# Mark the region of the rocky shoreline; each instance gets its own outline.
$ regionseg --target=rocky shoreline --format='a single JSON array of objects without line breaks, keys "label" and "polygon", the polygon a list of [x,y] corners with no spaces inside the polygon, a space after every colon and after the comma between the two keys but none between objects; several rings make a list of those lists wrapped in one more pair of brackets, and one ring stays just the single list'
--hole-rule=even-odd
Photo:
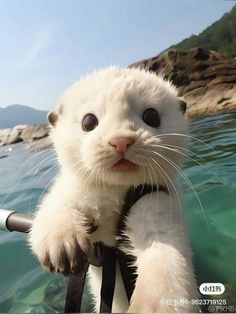
[{"label": "rocky shoreline", "polygon": [[[180,96],[184,97],[187,103],[186,119],[192,120],[222,111],[227,111],[236,108],[236,59],[228,57],[221,53],[197,47],[188,50],[170,49],[155,57],[132,64],[130,67],[135,67],[142,68],[154,72],[158,75],[162,75],[165,79],[169,79],[177,87]],[[18,125],[13,128],[5,129],[0,129],[0,146],[9,145],[20,142],[24,142],[28,148],[35,151],[53,146],[48,135],[50,128],[48,125],[36,125]]]},{"label": "rocky shoreline", "polygon": [[30,149],[34,151],[36,151],[44,149],[52,146],[49,136],[50,127],[47,125],[43,125],[36,124],[32,125],[18,125],[13,128],[1,129],[0,130],[0,146],[9,145],[17,143],[22,142]]},{"label": "rocky shoreline", "polygon": [[236,108],[236,59],[215,51],[204,49],[200,47],[196,47],[188,50],[170,49],[152,58],[140,61],[129,66],[136,67],[145,69],[156,73],[171,81],[177,87],[180,96],[184,97],[187,103],[186,119],[192,120],[221,111],[227,111]]}]

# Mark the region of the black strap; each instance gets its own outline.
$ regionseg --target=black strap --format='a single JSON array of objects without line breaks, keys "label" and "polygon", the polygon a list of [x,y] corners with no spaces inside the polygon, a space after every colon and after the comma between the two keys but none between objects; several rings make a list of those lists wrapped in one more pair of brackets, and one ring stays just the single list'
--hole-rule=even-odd
[{"label": "black strap", "polygon": [[[110,313],[112,309],[112,303],[114,294],[116,273],[116,262],[118,258],[120,270],[128,300],[130,301],[134,289],[137,276],[136,273],[136,269],[134,265],[135,259],[133,256],[124,253],[118,248],[108,247],[101,243],[96,243],[95,245],[94,254],[88,263],[82,267],[79,274],[77,275],[70,276],[66,298],[65,313],[76,313],[80,312],[81,308],[82,297],[86,274],[88,269],[89,263],[96,266],[98,267],[103,266],[102,277],[100,313]],[[127,240],[123,233],[126,227],[125,220],[129,213],[130,208],[143,196],[149,193],[156,192],[158,189],[156,185],[141,185],[137,187],[129,189],[125,197],[120,219],[117,228],[118,244],[125,242]],[[159,186],[159,190],[168,193],[165,187]]]},{"label": "black strap", "polygon": [[129,213],[130,208],[141,198],[145,195],[149,193],[156,192],[157,190],[157,186],[155,185],[150,185],[144,184],[146,185],[140,185],[136,187],[131,187],[126,194],[124,201],[124,204],[122,210],[121,216],[118,224],[117,233],[119,239],[120,237],[122,242],[124,239],[123,234],[125,227],[125,220]]},{"label": "black strap", "polygon": [[[141,198],[145,195],[157,191],[157,185],[150,186],[152,185],[140,185],[136,187],[129,189],[125,197],[124,205],[122,209],[122,213],[118,224],[117,233],[118,239],[118,244],[124,243],[128,240],[125,236],[124,233],[126,225],[126,218],[128,215],[131,207]],[[120,250],[119,251],[118,256],[121,274],[125,289],[129,303],[134,290],[137,276],[136,273],[136,267],[134,266],[135,260],[134,256],[126,254]],[[160,186],[159,189],[160,191]]]},{"label": "black strap", "polygon": [[84,267],[82,267],[79,274],[75,275],[70,275],[67,290],[65,308],[64,312],[67,313],[79,313],[81,309],[82,297],[85,281],[87,271],[89,266],[90,265],[87,261],[85,265],[84,263]]},{"label": "black strap", "polygon": [[118,258],[121,276],[123,281],[127,297],[129,303],[134,290],[137,277],[136,271],[136,267],[133,264],[135,261],[134,257],[131,255],[126,254],[120,250],[118,250]]},{"label": "black strap", "polygon": [[104,260],[102,274],[101,298],[100,307],[100,313],[111,313],[112,308],[112,304],[114,293],[115,286],[116,272],[116,268],[117,252],[116,248],[103,246],[104,252],[103,257],[104,255]]}]

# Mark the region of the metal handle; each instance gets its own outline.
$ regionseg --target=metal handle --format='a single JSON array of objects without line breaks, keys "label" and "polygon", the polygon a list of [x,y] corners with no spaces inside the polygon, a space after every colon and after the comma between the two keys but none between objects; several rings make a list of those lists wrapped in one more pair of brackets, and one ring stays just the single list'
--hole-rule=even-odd
[{"label": "metal handle", "polygon": [[12,211],[3,209],[0,209],[0,230],[9,231],[16,231],[26,233],[28,233],[32,225],[33,217],[27,215]]}]

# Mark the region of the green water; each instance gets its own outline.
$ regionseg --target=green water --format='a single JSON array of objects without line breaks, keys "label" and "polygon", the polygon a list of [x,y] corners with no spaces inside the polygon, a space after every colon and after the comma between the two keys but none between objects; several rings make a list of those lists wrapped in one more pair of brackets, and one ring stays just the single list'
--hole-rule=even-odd
[{"label": "green water", "polygon": [[[200,140],[191,140],[189,157],[185,159],[184,168],[185,174],[191,181],[196,192],[200,199],[201,207],[192,190],[182,178],[185,201],[185,208],[194,256],[194,262],[198,282],[220,282],[226,284],[226,291],[225,295],[230,305],[235,305],[236,288],[236,112],[232,111],[231,113],[221,114],[202,119],[191,124],[191,134]],[[66,289],[66,279],[59,275],[48,274],[41,270],[36,260],[31,254],[27,246],[24,235],[16,233],[8,233],[0,232],[0,312],[25,313],[62,312]],[[54,166],[54,161],[50,159],[51,151],[45,151],[35,156],[23,148],[21,144],[15,144],[9,152],[7,147],[0,148],[0,155],[7,153],[8,157],[0,160],[0,208],[12,209],[28,213],[34,209],[41,194],[54,176],[57,170]],[[197,159],[194,163],[192,159]]]},{"label": "green water", "polygon": [[196,160],[203,165],[195,164],[192,160],[186,160],[185,165],[185,172],[189,177],[199,196],[203,208],[202,210],[191,190],[185,192],[185,212],[188,219],[198,277],[199,282],[211,282],[236,283],[236,111],[231,113],[218,115],[212,117],[206,118],[192,124],[192,135],[207,143],[210,147],[194,139],[192,149],[193,153],[188,155]]}]

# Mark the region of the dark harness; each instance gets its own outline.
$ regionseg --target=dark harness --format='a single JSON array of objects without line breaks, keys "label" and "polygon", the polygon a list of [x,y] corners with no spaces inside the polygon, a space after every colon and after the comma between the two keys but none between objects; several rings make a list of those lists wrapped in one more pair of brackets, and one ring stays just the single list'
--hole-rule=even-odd
[{"label": "dark harness", "polygon": [[[134,261],[135,263],[135,257],[124,253],[119,249],[119,244],[126,241],[123,231],[125,230],[125,221],[130,209],[140,198],[149,193],[158,191],[157,185],[141,185],[135,188],[130,188],[126,194],[119,222],[117,228],[118,247],[109,247],[100,242],[94,244],[94,250],[92,258],[81,266],[79,273],[70,276],[67,291],[65,309],[65,313],[79,313],[81,309],[81,304],[86,275],[88,270],[89,264],[99,267],[102,267],[102,283],[100,295],[100,313],[111,313],[113,299],[115,286],[116,272],[116,267],[117,261],[120,268],[121,275],[124,285],[128,301],[130,301],[134,288],[137,276],[135,270]],[[168,193],[165,187],[159,186],[159,190]]]}]

